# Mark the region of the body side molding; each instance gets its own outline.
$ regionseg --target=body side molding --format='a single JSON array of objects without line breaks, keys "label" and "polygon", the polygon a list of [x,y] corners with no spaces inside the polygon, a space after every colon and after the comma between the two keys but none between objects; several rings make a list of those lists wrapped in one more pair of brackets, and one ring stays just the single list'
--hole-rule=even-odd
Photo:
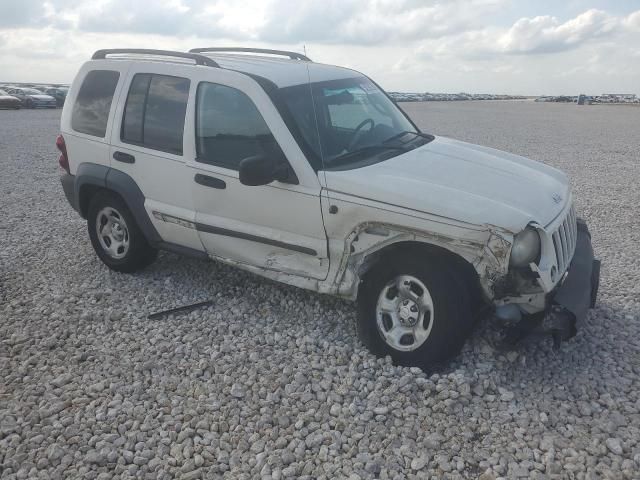
[{"label": "body side molding", "polygon": [[202,232],[231,237],[269,245],[302,253],[307,255],[316,256],[318,255],[316,251],[310,248],[279,241],[264,237],[213,226],[200,223],[195,223],[196,230]]}]

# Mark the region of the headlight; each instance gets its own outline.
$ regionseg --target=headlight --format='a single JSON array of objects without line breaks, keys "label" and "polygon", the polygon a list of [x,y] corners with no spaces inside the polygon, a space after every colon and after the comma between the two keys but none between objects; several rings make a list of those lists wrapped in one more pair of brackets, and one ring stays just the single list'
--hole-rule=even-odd
[{"label": "headlight", "polygon": [[540,254],[541,242],[538,232],[532,227],[526,227],[523,231],[515,236],[511,252],[510,262],[510,266],[521,267],[527,266],[528,264],[537,260]]}]

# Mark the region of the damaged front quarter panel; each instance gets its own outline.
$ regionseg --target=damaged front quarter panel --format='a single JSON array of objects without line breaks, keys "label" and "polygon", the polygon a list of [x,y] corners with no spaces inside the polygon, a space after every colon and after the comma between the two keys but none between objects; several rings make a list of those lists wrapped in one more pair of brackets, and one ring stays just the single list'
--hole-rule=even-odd
[{"label": "damaged front quarter panel", "polygon": [[349,234],[345,240],[343,253],[339,261],[334,283],[327,293],[332,293],[352,299],[356,299],[358,286],[361,278],[384,252],[385,248],[399,243],[408,242],[421,243],[445,249],[459,256],[472,265],[478,275],[483,292],[488,301],[495,297],[496,286],[507,277],[512,235],[504,230],[488,226],[486,230],[464,230],[456,228],[458,236],[450,236],[432,233],[400,226],[373,222],[360,225]]},{"label": "damaged front quarter panel", "polygon": [[488,241],[484,246],[481,254],[472,263],[478,275],[483,292],[487,300],[492,300],[497,296],[499,296],[504,284],[509,282],[509,260],[511,249],[511,245],[512,235],[505,231],[494,227],[489,228],[490,235]]}]

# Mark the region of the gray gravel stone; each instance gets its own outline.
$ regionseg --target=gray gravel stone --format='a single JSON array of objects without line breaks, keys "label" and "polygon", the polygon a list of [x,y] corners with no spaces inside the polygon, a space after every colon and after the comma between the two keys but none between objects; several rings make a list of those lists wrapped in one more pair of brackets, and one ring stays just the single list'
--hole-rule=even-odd
[{"label": "gray gravel stone", "polygon": [[426,466],[429,460],[428,456],[424,455],[420,455],[412,460],[411,463],[411,469],[416,471],[421,470]]},{"label": "gray gravel stone", "polygon": [[607,448],[613,453],[617,455],[622,455],[623,453],[623,449],[620,440],[616,438],[608,438],[605,443],[606,443]]},{"label": "gray gravel stone", "polygon": [[85,461],[90,464],[96,464],[101,466],[105,464],[106,460],[104,456],[97,451],[95,450],[92,450],[88,451],[85,457]]},{"label": "gray gravel stone", "polygon": [[46,455],[48,460],[52,462],[54,462],[60,459],[64,456],[65,452],[58,444],[51,444],[46,450]]}]

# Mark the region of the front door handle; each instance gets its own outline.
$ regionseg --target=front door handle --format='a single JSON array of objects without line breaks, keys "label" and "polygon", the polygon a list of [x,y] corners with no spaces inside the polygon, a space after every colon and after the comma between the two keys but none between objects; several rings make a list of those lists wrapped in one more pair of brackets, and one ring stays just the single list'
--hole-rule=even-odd
[{"label": "front door handle", "polygon": [[226,184],[223,180],[213,177],[206,175],[201,174],[197,173],[194,178],[195,182],[201,185],[213,188],[220,189],[226,189]]},{"label": "front door handle", "polygon": [[135,163],[135,158],[133,155],[118,151],[117,151],[113,153],[113,158],[118,161],[131,164]]}]

